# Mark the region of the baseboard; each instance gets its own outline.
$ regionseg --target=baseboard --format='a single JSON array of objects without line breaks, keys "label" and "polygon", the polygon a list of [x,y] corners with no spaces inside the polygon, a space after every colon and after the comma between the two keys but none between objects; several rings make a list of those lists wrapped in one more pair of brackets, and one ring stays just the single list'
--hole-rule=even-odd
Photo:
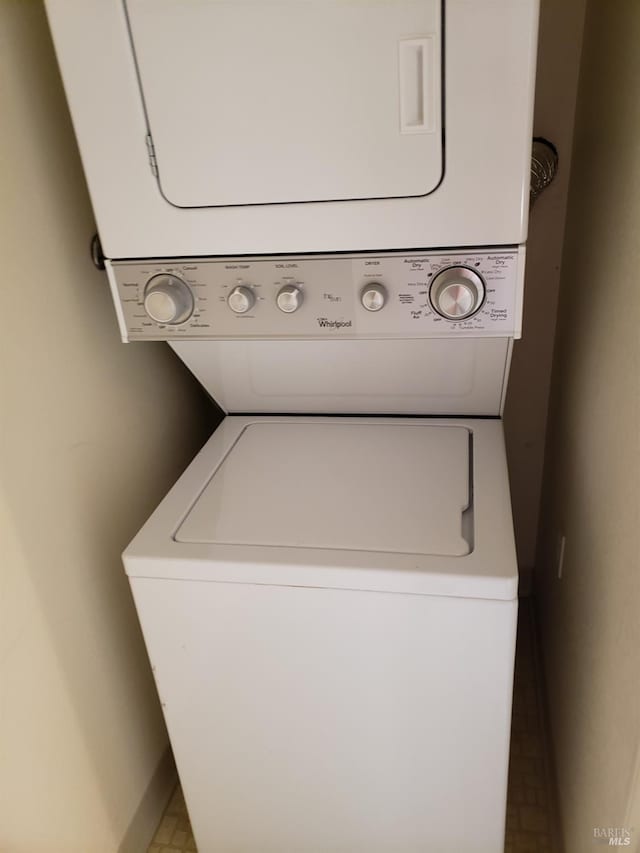
[{"label": "baseboard", "polygon": [[545,673],[544,660],[537,607],[538,601],[533,595],[530,599],[530,617],[532,621],[533,635],[534,664],[536,671],[536,681],[538,688],[538,700],[541,713],[544,739],[546,744],[544,758],[548,789],[551,795],[550,812],[552,823],[552,849],[558,853],[564,853],[563,825],[560,802],[557,768],[555,758],[555,747],[551,725],[549,698]]},{"label": "baseboard", "polygon": [[171,749],[167,748],[155,770],[132,819],[118,848],[118,853],[144,853],[150,844],[171,795],[177,783],[177,773]]}]

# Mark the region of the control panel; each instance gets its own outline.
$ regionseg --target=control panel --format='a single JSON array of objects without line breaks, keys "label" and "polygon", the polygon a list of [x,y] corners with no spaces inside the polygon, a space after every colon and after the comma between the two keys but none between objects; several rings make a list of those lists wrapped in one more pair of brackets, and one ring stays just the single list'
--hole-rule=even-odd
[{"label": "control panel", "polygon": [[151,340],[255,338],[346,338],[494,336],[500,337],[519,336],[524,259],[520,249],[411,253],[382,253],[156,260],[108,262],[108,271],[118,304],[123,336],[128,340]]}]

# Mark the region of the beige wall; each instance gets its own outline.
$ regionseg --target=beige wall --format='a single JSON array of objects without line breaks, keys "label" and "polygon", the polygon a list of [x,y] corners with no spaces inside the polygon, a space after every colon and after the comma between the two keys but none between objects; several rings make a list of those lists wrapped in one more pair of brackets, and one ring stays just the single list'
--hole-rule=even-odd
[{"label": "beige wall", "polygon": [[549,392],[567,198],[585,0],[541,0],[541,9],[534,123],[534,133],[552,141],[559,151],[560,167],[555,181],[537,201],[531,213],[527,253],[523,339],[515,344],[505,415],[505,427],[522,593],[528,591],[535,559]]},{"label": "beige wall", "polygon": [[[636,789],[640,719],[640,283],[640,4],[635,0],[588,0],[565,250],[549,450],[547,459],[540,546],[540,611],[553,739],[555,744],[561,810],[567,853],[584,853],[591,848],[594,826],[635,826],[633,849],[640,849],[640,813]],[[558,543],[566,535],[563,578],[557,579]]]},{"label": "beige wall", "polygon": [[[0,333],[0,851],[10,853],[116,853],[168,743],[119,553],[205,437],[208,415],[196,385],[163,345],[120,345],[105,276],[93,269],[88,256],[92,217],[41,3],[6,0],[0,4],[0,243],[2,311]],[[153,807],[142,816],[153,820]]]}]

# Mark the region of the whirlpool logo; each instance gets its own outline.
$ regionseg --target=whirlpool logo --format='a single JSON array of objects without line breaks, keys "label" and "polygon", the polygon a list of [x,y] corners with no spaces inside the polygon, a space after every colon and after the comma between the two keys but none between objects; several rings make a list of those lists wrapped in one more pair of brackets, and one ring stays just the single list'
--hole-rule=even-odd
[{"label": "whirlpool logo", "polygon": [[352,327],[352,320],[330,320],[325,317],[318,317],[317,319],[318,325],[322,328],[328,328],[336,330],[343,328],[347,328]]}]

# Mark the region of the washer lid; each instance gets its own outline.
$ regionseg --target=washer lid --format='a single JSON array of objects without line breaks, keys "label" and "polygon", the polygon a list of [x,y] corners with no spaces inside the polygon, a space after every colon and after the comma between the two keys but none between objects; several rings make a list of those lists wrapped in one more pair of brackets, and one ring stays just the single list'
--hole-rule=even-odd
[{"label": "washer lid", "polygon": [[470,505],[470,431],[464,427],[423,424],[325,423],[306,421],[297,423],[254,423],[247,426],[223,459],[177,531],[175,540],[187,543],[251,545],[386,552],[440,556],[464,556],[471,550],[463,534],[463,513]]}]

